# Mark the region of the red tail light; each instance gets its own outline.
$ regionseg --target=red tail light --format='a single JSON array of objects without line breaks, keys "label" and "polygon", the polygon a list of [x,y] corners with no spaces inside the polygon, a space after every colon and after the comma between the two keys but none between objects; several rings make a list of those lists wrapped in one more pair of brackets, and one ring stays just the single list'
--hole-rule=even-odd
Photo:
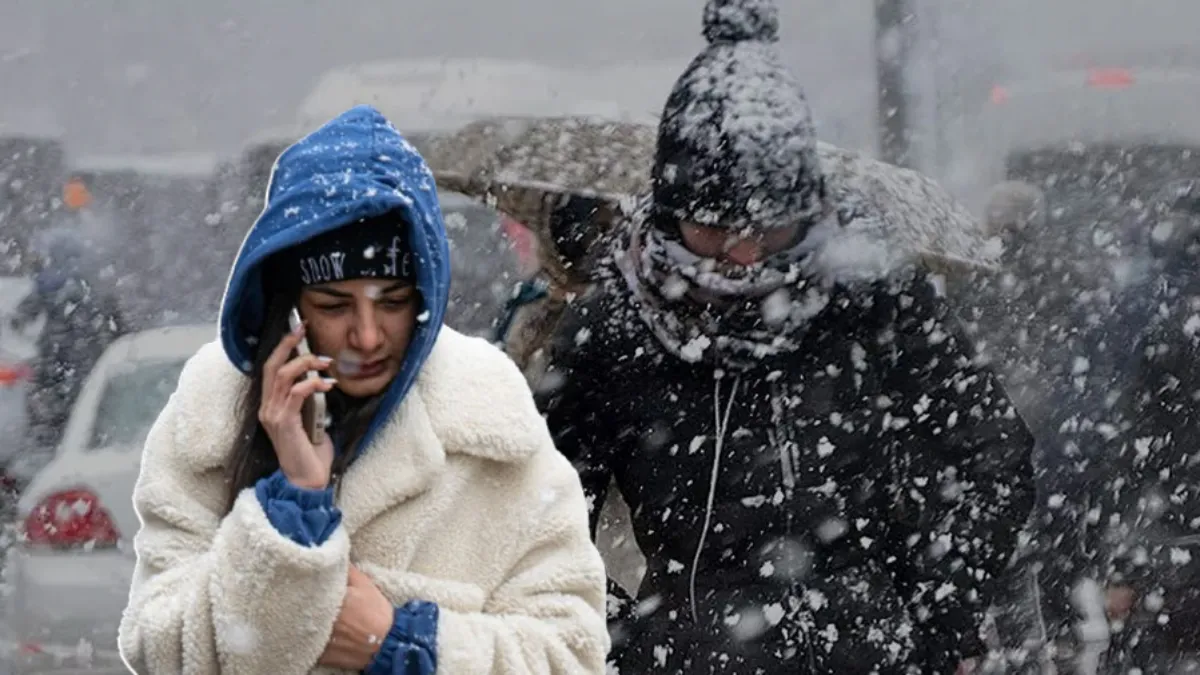
[{"label": "red tail light", "polygon": [[35,507],[25,519],[23,531],[23,544],[28,547],[64,548],[90,550],[96,548],[113,548],[117,546],[120,535],[110,515],[95,494],[85,489],[72,489],[50,495]]},{"label": "red tail light", "polygon": [[13,386],[29,379],[32,374],[31,368],[24,364],[18,364],[14,365],[0,365],[0,387]]},{"label": "red tail light", "polygon": [[1097,68],[1090,70],[1088,78],[1088,85],[1095,88],[1110,89],[1123,89],[1134,85],[1134,75],[1130,70],[1121,68]]}]

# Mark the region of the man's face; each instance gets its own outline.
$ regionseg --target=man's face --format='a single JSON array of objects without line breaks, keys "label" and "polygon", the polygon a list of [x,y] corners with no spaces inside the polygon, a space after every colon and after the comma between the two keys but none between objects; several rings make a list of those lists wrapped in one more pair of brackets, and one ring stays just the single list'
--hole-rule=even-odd
[{"label": "man's face", "polygon": [[721,263],[744,267],[754,265],[771,256],[786,250],[794,245],[800,233],[799,226],[758,230],[746,229],[737,231],[685,221],[679,224],[684,245],[697,256],[714,259]]}]

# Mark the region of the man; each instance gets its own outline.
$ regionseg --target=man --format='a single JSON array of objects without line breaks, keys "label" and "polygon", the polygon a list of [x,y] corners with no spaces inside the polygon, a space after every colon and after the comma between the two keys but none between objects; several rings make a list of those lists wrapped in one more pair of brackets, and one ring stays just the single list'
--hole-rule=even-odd
[{"label": "man", "polygon": [[613,666],[621,673],[938,673],[948,673],[984,654],[979,632],[995,580],[1005,568],[1032,503],[1031,437],[991,371],[978,366],[954,316],[916,260],[894,254],[879,236],[883,214],[822,172],[807,102],[775,50],[778,22],[775,6],[760,0],[709,0],[703,30],[710,44],[683,73],[668,99],[660,124],[652,193],[623,228],[591,291],[571,305],[556,334],[538,395],[559,448],[574,460],[593,502],[593,524],[613,479],[631,508],[633,528],[648,565],[636,605],[612,584]]},{"label": "man", "polygon": [[29,447],[38,452],[52,451],[60,439],[76,397],[87,375],[109,344],[126,331],[125,321],[114,298],[96,288],[83,272],[80,261],[84,254],[79,245],[68,236],[63,236],[50,245],[42,258],[34,292],[18,308],[13,320],[18,325],[44,314],[46,321],[38,339],[38,349],[29,401]]},{"label": "man", "polygon": [[1080,440],[1104,449],[1104,463],[1093,470],[1090,491],[1099,497],[1087,549],[1095,552],[1100,572],[1108,580],[1107,607],[1113,630],[1108,672],[1141,672],[1147,675],[1200,671],[1200,535],[1200,401],[1200,283],[1195,272],[1200,249],[1200,206],[1193,181],[1186,181],[1151,207],[1157,221],[1151,236],[1153,291],[1147,294],[1156,308],[1130,352],[1129,380],[1111,388],[1122,393],[1110,412],[1108,430],[1098,430]]}]

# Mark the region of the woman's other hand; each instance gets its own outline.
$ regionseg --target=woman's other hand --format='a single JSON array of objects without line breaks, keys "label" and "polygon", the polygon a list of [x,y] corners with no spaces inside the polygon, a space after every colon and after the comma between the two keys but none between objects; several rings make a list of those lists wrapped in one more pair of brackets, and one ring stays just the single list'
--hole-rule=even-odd
[{"label": "woman's other hand", "polygon": [[323,666],[354,671],[363,671],[371,664],[393,625],[395,610],[391,603],[365,574],[351,564],[346,593],[330,639],[318,663]]},{"label": "woman's other hand", "polygon": [[329,485],[333,455],[332,441],[327,434],[321,444],[313,445],[302,422],[302,408],[306,400],[316,392],[329,392],[336,382],[327,378],[305,378],[307,371],[323,371],[329,367],[330,359],[313,355],[291,358],[304,335],[304,326],[296,331],[291,332],[282,339],[264,365],[262,399],[258,414],[259,420],[272,442],[282,471],[292,485],[309,489],[324,489]]}]

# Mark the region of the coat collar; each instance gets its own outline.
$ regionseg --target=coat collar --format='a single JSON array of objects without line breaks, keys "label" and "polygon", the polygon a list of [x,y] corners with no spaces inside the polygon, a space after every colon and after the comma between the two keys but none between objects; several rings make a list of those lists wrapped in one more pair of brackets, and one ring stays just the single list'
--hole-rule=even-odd
[{"label": "coat collar", "polygon": [[535,404],[527,382],[515,364],[502,352],[484,339],[469,337],[448,328],[443,328],[437,344],[426,362],[418,379],[416,390],[435,432],[450,453],[462,453],[499,462],[522,461],[549,441],[549,432]]},{"label": "coat collar", "polygon": [[[468,337],[444,327],[412,390],[362,454],[347,471],[341,482],[339,500],[344,522],[350,532],[383,511],[428,489],[446,464],[448,455],[462,455],[499,463],[519,463],[551,444],[547,427],[537,410],[525,379],[510,359],[484,339]],[[187,435],[207,442],[183,443],[178,449],[197,472],[223,468],[237,432],[236,414],[249,380],[230,365],[218,342],[204,346],[184,370],[177,393],[179,412],[190,428]],[[224,433],[209,433],[215,427]]]},{"label": "coat collar", "polygon": [[346,528],[351,533],[380,513],[429,489],[444,467],[448,455],[463,455],[501,463],[521,462],[550,443],[549,431],[537,410],[525,380],[513,363],[491,344],[444,328],[414,387],[391,420],[351,466],[344,477],[338,501]]}]

